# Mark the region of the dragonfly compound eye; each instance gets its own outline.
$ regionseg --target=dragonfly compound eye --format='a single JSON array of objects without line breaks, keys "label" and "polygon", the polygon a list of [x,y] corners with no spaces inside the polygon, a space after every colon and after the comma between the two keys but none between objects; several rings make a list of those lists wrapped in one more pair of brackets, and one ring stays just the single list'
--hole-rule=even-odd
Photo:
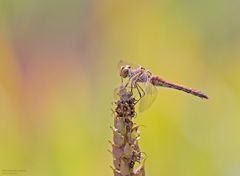
[{"label": "dragonfly compound eye", "polygon": [[123,66],[122,68],[121,66],[120,75],[121,77],[126,78],[129,74],[129,69],[131,68]]}]

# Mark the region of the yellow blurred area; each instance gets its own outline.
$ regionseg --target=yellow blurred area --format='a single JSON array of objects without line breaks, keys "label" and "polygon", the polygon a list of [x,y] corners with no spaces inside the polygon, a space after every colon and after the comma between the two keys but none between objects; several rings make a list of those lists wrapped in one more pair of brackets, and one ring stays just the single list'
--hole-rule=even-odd
[{"label": "yellow blurred area", "polygon": [[240,176],[240,110],[240,82],[238,77],[240,73],[240,3],[234,0],[210,1],[178,1],[174,0],[166,1],[90,1],[44,1],[25,0],[19,1],[0,1],[0,175],[3,175],[3,170],[24,170],[23,176],[70,176],[83,175],[87,176],[114,175],[109,167],[112,163],[112,158],[108,151],[110,147],[108,140],[113,137],[109,127],[113,122],[111,111],[113,99],[113,91],[120,83],[117,64],[120,59],[139,64],[150,69],[153,73],[171,81],[199,89],[209,95],[210,99],[206,101],[178,91],[159,88],[157,99],[149,109],[137,116],[136,122],[141,125],[141,148],[148,156],[146,163],[146,175],[161,176]]}]

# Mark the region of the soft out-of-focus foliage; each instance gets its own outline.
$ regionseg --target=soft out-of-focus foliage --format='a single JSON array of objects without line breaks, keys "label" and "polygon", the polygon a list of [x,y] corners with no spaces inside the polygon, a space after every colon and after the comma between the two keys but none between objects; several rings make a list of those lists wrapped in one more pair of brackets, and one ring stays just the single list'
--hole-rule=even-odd
[{"label": "soft out-of-focus foliage", "polygon": [[173,81],[195,87],[209,94],[210,100],[205,102],[195,97],[176,91],[159,88],[158,98],[151,108],[137,116],[138,123],[146,126],[141,129],[141,147],[147,154],[146,169],[147,175],[182,176],[236,176],[240,175],[240,110],[240,82],[238,77],[240,73],[240,2],[235,0],[185,1],[172,0],[168,1],[86,1],[69,1],[23,0],[19,1],[7,0],[0,0],[0,169],[26,169],[26,175],[41,176],[109,175],[113,174],[109,166],[113,159],[107,151],[110,147],[107,140],[111,138],[111,131],[109,127],[113,120],[111,113],[112,94],[114,87],[118,85],[120,81],[117,71],[117,62],[121,59],[140,64],[149,68],[155,73]]}]

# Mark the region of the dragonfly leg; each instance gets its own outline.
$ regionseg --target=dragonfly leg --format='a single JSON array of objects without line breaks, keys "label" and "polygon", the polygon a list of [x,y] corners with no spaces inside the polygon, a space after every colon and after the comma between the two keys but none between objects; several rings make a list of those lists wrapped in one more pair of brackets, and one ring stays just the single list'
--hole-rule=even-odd
[{"label": "dragonfly leg", "polygon": [[[130,77],[124,87],[127,88],[128,84],[129,84],[131,80]],[[123,80],[122,78],[122,82],[123,84]]]},{"label": "dragonfly leg", "polygon": [[134,83],[131,79],[131,84],[130,89],[131,87],[131,93],[133,93],[133,89],[135,86],[134,87]]},{"label": "dragonfly leg", "polygon": [[142,94],[141,99],[144,95],[145,97],[145,92],[141,86],[137,83],[136,83],[138,88],[142,91],[143,95]]},{"label": "dragonfly leg", "polygon": [[137,90],[140,97],[139,100],[142,96],[142,95],[140,91],[137,83],[136,82],[135,86]]},{"label": "dragonfly leg", "polygon": [[[133,83],[133,82],[135,79],[139,74],[135,74],[137,75],[133,75],[130,77],[129,78],[126,84],[125,83],[125,87],[126,89],[129,83],[131,84],[131,91],[132,93]],[[122,81],[123,83],[123,79],[122,77]]]},{"label": "dragonfly leg", "polygon": [[[140,91],[137,85],[138,85],[136,81],[137,80],[131,80],[131,83],[130,90],[133,95],[133,88],[136,88],[140,97],[139,100],[141,97],[142,96]],[[139,101],[138,99],[137,101]]]},{"label": "dragonfly leg", "polygon": [[[139,94],[140,98],[137,100],[135,104],[137,104],[141,99],[142,98],[144,97],[145,93],[145,92],[141,86],[137,83],[135,83],[135,86]],[[141,94],[141,90],[142,92],[144,94]],[[139,91],[139,89],[140,89],[140,90]]]},{"label": "dragonfly leg", "polygon": [[129,78],[129,82],[132,82],[129,84],[131,84],[131,88],[130,86],[131,89],[131,92],[133,92],[133,88],[135,88],[137,83],[138,77],[141,76],[142,73],[141,72],[134,75]]}]

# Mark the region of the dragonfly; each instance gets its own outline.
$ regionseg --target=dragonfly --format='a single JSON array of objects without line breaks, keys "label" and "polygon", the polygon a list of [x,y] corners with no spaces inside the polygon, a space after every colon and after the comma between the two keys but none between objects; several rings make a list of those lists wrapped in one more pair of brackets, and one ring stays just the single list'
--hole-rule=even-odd
[{"label": "dragonfly", "polygon": [[162,87],[175,89],[195,96],[204,99],[208,99],[209,97],[201,91],[171,82],[151,73],[151,71],[145,68],[140,65],[136,65],[127,63],[121,60],[118,65],[119,69],[119,73],[122,81],[122,83],[124,79],[127,79],[125,86],[126,87],[130,86],[130,89],[132,93],[134,89],[136,89],[139,95],[139,99],[136,101],[139,102],[139,112],[142,112],[149,108],[155,100],[157,96],[157,88],[155,87]]}]

